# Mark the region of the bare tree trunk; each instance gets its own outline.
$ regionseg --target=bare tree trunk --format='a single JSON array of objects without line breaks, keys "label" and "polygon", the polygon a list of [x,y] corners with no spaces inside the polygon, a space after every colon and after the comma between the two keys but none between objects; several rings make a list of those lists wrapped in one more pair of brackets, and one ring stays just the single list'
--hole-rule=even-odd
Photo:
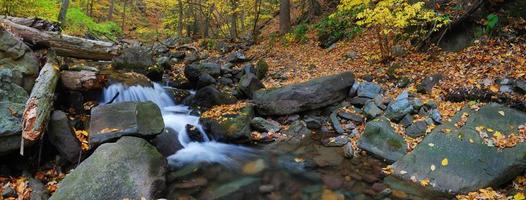
[{"label": "bare tree trunk", "polygon": [[53,103],[55,90],[59,79],[59,66],[54,55],[51,53],[48,57],[48,61],[41,70],[29,97],[24,110],[22,118],[22,131],[21,154],[23,155],[24,140],[27,140],[31,142],[41,139],[46,128],[51,112],[53,109]]},{"label": "bare tree trunk", "polygon": [[114,5],[115,1],[114,3],[115,0],[110,0],[110,4],[108,14],[108,20],[112,20],[113,19]]},{"label": "bare tree trunk", "polygon": [[289,32],[291,28],[290,6],[290,0],[280,0],[280,5],[279,22],[280,34],[284,34]]},{"label": "bare tree trunk", "polygon": [[124,0],[123,10],[122,19],[122,24],[121,26],[123,31],[125,30],[126,18],[126,9],[128,5],[128,1],[130,0]]},{"label": "bare tree trunk", "polygon": [[183,34],[183,23],[184,15],[183,8],[184,10],[183,6],[183,2],[182,0],[178,0],[178,5],[179,7],[178,12],[179,10],[178,17],[178,35],[180,38]]},{"label": "bare tree trunk", "polygon": [[256,41],[259,30],[257,30],[257,25],[259,20],[261,7],[261,1],[263,0],[255,0],[254,13],[254,20],[252,33],[252,37],[254,41]]},{"label": "bare tree trunk", "polygon": [[62,2],[58,18],[58,21],[63,25],[65,24],[67,12],[69,4],[69,0],[62,0]]},{"label": "bare tree trunk", "polygon": [[[234,39],[234,41],[237,37],[237,15],[238,15],[237,11],[234,11],[231,16],[230,23],[230,33],[231,39]],[[237,0],[230,0],[232,10],[236,10],[238,5],[237,4]]]}]

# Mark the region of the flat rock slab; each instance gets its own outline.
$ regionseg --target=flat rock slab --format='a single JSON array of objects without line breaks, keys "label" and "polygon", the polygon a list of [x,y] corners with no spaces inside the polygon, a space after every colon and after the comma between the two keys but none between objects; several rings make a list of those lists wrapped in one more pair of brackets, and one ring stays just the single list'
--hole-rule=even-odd
[{"label": "flat rock slab", "polygon": [[52,200],[73,199],[83,200],[104,199],[157,199],[165,186],[165,182],[166,160],[156,149],[146,141],[140,138],[130,137],[124,137],[115,143],[109,143],[101,145],[96,151],[69,174],[59,183],[59,188],[50,199]]},{"label": "flat rock slab", "polygon": [[152,138],[156,135],[160,134],[164,129],[164,124],[160,109],[157,105],[152,102],[124,102],[118,103],[98,106],[92,109],[91,114],[90,126],[89,133],[91,146],[115,140],[123,136],[135,136],[147,138]]},{"label": "flat rock slab", "polygon": [[344,99],[354,82],[354,75],[350,72],[345,72],[340,74],[314,79],[306,82],[289,85],[280,88],[261,90],[256,91],[253,98],[258,113],[264,115],[286,115],[313,109],[321,108],[340,101]]},{"label": "flat rock slab", "polygon": [[[431,184],[425,188],[432,191],[452,194],[469,192],[488,187],[497,187],[511,180],[523,172],[526,168],[526,143],[520,143],[511,148],[500,149],[488,143],[497,131],[503,135],[518,134],[518,126],[526,124],[526,114],[497,104],[488,104],[477,111],[466,108],[459,112],[451,121],[436,128],[411,152],[393,164],[394,177],[410,182],[411,178],[419,180],[429,179]],[[454,124],[459,125],[464,112],[469,116],[462,127],[458,128]],[[483,130],[489,137],[486,141],[480,136],[479,130]],[[493,131],[489,131],[480,127],[486,127]]]},{"label": "flat rock slab", "polygon": [[402,136],[398,135],[391,126],[389,121],[386,117],[381,117],[367,123],[363,134],[358,141],[358,147],[367,151],[371,153],[377,157],[385,159],[390,162],[393,162],[401,158],[406,152],[407,146]]}]

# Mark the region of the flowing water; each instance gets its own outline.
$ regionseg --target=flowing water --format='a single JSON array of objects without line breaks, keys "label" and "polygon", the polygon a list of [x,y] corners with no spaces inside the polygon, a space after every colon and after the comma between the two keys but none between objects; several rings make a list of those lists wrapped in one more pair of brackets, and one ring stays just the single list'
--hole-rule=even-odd
[{"label": "flowing water", "polygon": [[[188,164],[204,162],[221,164],[227,167],[239,167],[239,163],[254,157],[257,151],[252,149],[236,145],[222,143],[211,140],[205,132],[199,122],[199,117],[189,114],[192,112],[188,106],[180,105],[176,105],[170,96],[160,84],[153,83],[153,87],[146,87],[137,85],[129,87],[119,83],[111,85],[104,90],[103,95],[102,102],[109,102],[113,100],[113,102],[139,102],[150,101],[158,105],[161,110],[166,127],[176,131],[171,134],[177,134],[178,141],[184,148],[180,150],[175,154],[168,157],[169,164],[178,167]],[[188,124],[197,128],[201,134],[202,142],[192,141],[186,130]]]},{"label": "flowing water", "polygon": [[[368,156],[361,156],[350,159],[344,159],[342,148],[325,147],[308,137],[299,144],[292,145],[279,143],[250,147],[221,143],[209,138],[199,123],[199,116],[192,115],[191,109],[187,106],[176,104],[161,85],[154,83],[153,87],[133,86],[128,87],[118,83],[111,85],[104,90],[102,102],[151,101],[160,107],[166,128],[175,130],[172,134],[177,134],[178,142],[184,147],[166,159],[173,170],[167,175],[169,185],[167,193],[167,199],[177,199],[183,197],[202,199],[310,199],[324,199],[327,194],[330,200],[333,196],[349,199],[382,199],[389,196],[389,190],[382,181],[383,175],[381,171],[385,164]],[[201,132],[202,142],[192,141],[186,130],[187,123],[195,127]],[[372,189],[375,184],[378,189]]]}]

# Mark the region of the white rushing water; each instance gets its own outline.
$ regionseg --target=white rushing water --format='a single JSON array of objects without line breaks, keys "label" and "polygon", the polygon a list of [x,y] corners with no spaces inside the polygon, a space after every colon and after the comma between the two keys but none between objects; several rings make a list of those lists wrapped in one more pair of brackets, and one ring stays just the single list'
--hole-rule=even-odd
[{"label": "white rushing water", "polygon": [[[255,150],[245,147],[217,142],[210,139],[204,131],[202,126],[199,123],[199,117],[190,114],[191,111],[188,106],[180,105],[176,105],[170,96],[160,84],[154,83],[153,87],[133,86],[129,87],[119,83],[108,86],[103,93],[102,103],[110,102],[114,98],[113,103],[120,102],[138,102],[151,101],[158,105],[161,110],[166,128],[170,128],[176,131],[172,134],[176,134],[179,142],[184,148],[167,158],[171,166],[179,167],[191,163],[197,163],[201,162],[216,163],[229,167],[239,167],[240,162],[246,161],[255,155]],[[186,130],[187,123],[197,128],[201,134],[203,142],[192,141]]]}]

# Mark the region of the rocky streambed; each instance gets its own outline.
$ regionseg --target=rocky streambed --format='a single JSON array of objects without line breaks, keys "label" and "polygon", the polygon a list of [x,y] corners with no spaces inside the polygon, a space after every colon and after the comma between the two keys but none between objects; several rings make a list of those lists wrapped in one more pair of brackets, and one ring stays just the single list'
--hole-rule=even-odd
[{"label": "rocky streambed", "polygon": [[[225,46],[226,52],[217,58],[191,48],[183,50],[169,46],[175,41],[166,41],[150,49],[140,46],[131,46],[111,63],[64,61],[47,131],[41,144],[28,144],[26,157],[18,157],[21,133],[20,118],[38,68],[36,55],[22,43],[4,34],[1,39],[16,44],[18,48],[4,48],[0,55],[9,63],[1,66],[0,137],[0,177],[27,177],[31,199],[158,199],[410,199],[451,198],[455,195],[489,187],[497,188],[507,184],[525,170],[526,113],[502,105],[473,103],[461,110],[450,120],[444,120],[436,102],[419,99],[417,94],[409,90],[396,94],[387,94],[386,90],[372,80],[360,81],[349,71],[277,88],[265,88],[261,81],[270,75],[265,60],[252,60],[243,54],[243,46]],[[22,198],[10,180],[0,191],[3,198]],[[429,78],[422,86],[422,91],[430,92],[439,78]],[[63,176],[41,175],[41,169],[51,170]]]}]

